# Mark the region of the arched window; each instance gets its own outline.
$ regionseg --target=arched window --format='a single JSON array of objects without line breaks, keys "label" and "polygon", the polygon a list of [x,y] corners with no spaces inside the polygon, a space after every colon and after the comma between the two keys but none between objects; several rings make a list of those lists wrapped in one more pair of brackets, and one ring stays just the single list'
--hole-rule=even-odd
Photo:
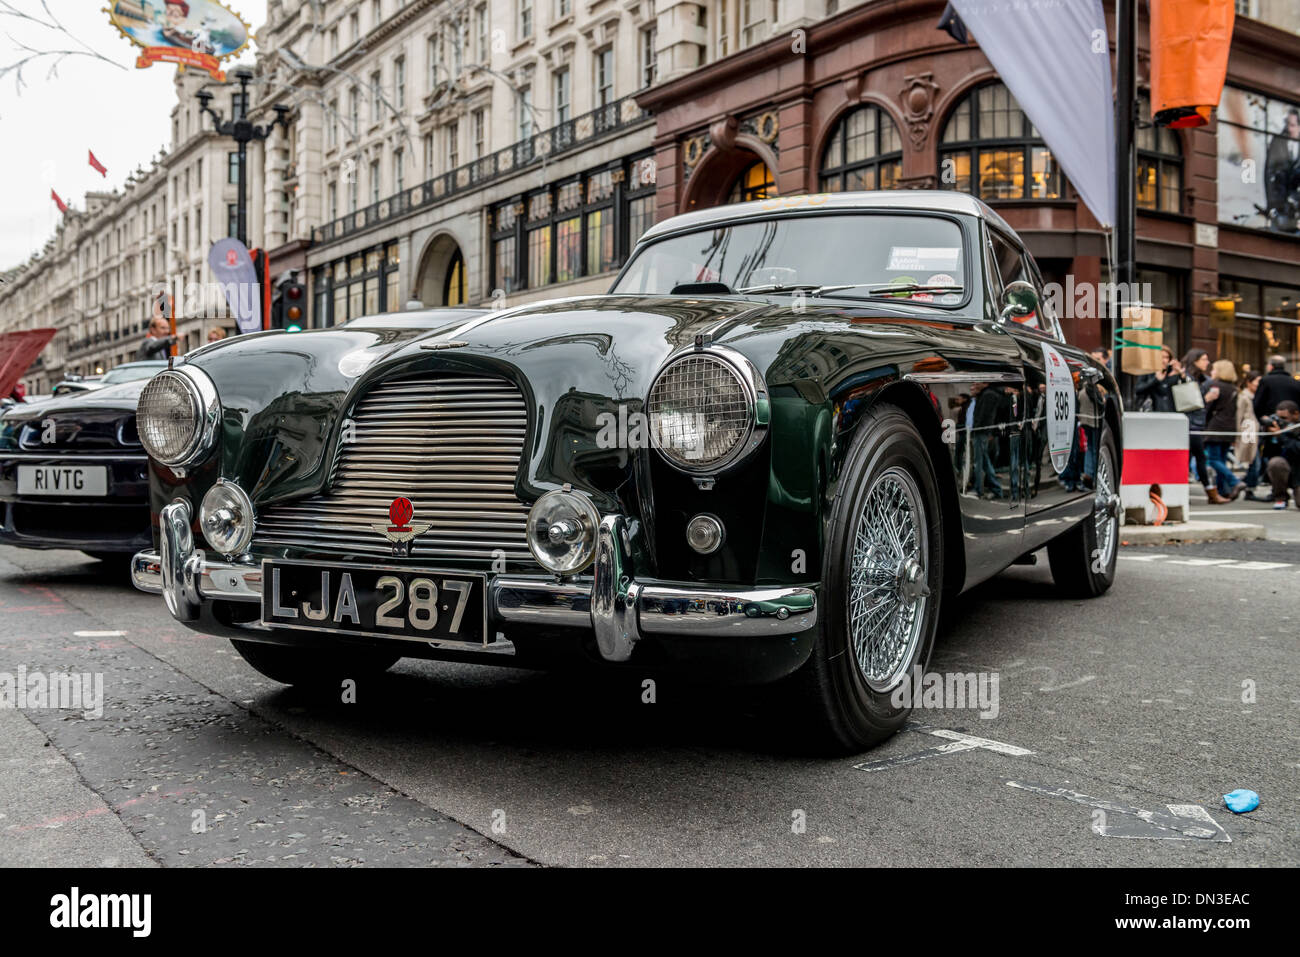
[{"label": "arched window", "polygon": [[820,173],[820,187],[823,192],[830,192],[895,188],[902,171],[902,145],[898,130],[889,114],[875,106],[867,105],[845,114],[838,122],[826,146]]},{"label": "arched window", "polygon": [[735,203],[766,199],[777,195],[772,172],[762,160],[758,160],[747,168],[735,181],[728,199],[728,203]]},{"label": "arched window", "polygon": [[[1175,213],[1181,213],[1182,161],[1181,151],[1177,133],[1167,128],[1141,124],[1137,130],[1137,170],[1136,201],[1138,208]],[[1138,117],[1146,124],[1151,113],[1149,94],[1141,93]]]},{"label": "arched window", "polygon": [[966,95],[950,113],[941,139],[940,152],[940,182],[943,187],[972,193],[986,200],[1014,199],[1056,199],[1062,196],[1063,179],[1056,161],[1005,85],[995,82],[976,88]]}]

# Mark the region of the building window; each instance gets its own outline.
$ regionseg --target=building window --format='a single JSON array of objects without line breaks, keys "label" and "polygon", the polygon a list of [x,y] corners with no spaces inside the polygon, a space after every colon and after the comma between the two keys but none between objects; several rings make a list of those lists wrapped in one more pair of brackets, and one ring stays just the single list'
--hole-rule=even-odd
[{"label": "building window", "polygon": [[228,184],[236,186],[239,182],[239,155],[237,151],[228,152],[227,177]]},{"label": "building window", "polygon": [[338,196],[337,183],[330,182],[327,187],[327,203],[330,221],[338,218]]},{"label": "building window", "polygon": [[453,78],[457,78],[461,75],[463,68],[465,49],[467,41],[465,20],[460,20],[456,23],[452,40],[453,44],[452,57],[452,72]]},{"label": "building window", "polygon": [[488,9],[486,4],[479,4],[475,10],[476,59],[479,64],[487,64],[489,58],[488,37],[489,20],[488,15]]},{"label": "building window", "polygon": [[339,140],[339,100],[336,98],[329,103],[328,110],[329,114],[328,121],[328,147],[333,148],[337,147]]},{"label": "building window", "polygon": [[767,199],[777,195],[772,172],[762,160],[758,160],[745,170],[737,179],[732,188],[728,201],[730,203],[736,203]]},{"label": "building window", "polygon": [[380,24],[382,20],[381,0],[371,0],[371,17],[372,29]]},{"label": "building window", "polygon": [[867,105],[853,110],[840,118],[831,135],[822,158],[820,187],[823,192],[887,189],[896,188],[902,169],[902,146],[898,129],[889,114],[875,106]]},{"label": "building window", "polygon": [[459,165],[459,125],[457,121],[453,121],[446,126],[447,164],[447,170],[455,170]]},{"label": "building window", "polygon": [[471,116],[473,143],[473,159],[481,159],[486,153],[486,122],[484,109],[480,108],[473,111]]},{"label": "building window", "polygon": [[382,84],[382,76],[378,70],[371,74],[370,83],[370,98],[371,102],[370,119],[372,123],[379,123],[381,116]]},{"label": "building window", "polygon": [[330,30],[329,39],[329,47],[331,59],[337,57],[339,52],[339,31],[337,26]]},{"label": "building window", "polygon": [[423,163],[424,179],[426,182],[432,179],[434,174],[434,134],[428,133],[422,137],[423,149]]},{"label": "building window", "polygon": [[314,281],[317,307],[316,325],[340,325],[352,319],[398,310],[400,294],[399,275],[400,266],[399,247],[396,242],[384,246],[377,246],[334,262],[317,271]]},{"label": "building window", "polygon": [[518,17],[519,39],[522,40],[530,38],[533,31],[532,10],[532,0],[518,0]]},{"label": "building window", "polygon": [[[1177,133],[1167,128],[1141,124],[1137,130],[1137,176],[1136,201],[1138,208],[1173,213],[1181,213],[1182,157]],[[1150,96],[1144,93],[1140,97],[1139,116],[1146,117],[1150,115]]]},{"label": "building window", "polygon": [[555,19],[558,21],[569,16],[572,10],[571,0],[555,0]]},{"label": "building window", "polygon": [[378,159],[370,161],[369,167],[370,200],[371,204],[378,203],[380,198],[380,163]]},{"label": "building window", "polygon": [[440,52],[441,40],[439,35],[432,35],[428,37],[426,45],[428,70],[427,87],[430,92],[435,88],[439,80],[440,58]]},{"label": "building window", "polygon": [[612,102],[614,98],[614,77],[613,48],[608,48],[595,54],[594,61],[594,83],[596,94],[596,100],[595,104],[597,108],[605,106]]},{"label": "building window", "polygon": [[359,199],[359,176],[354,168],[350,173],[346,174],[348,178],[349,208],[349,213],[355,213],[358,207]]},{"label": "building window", "polygon": [[359,131],[360,93],[358,88],[354,87],[349,90],[349,108],[350,124],[349,137],[354,139],[359,136]]},{"label": "building window", "polygon": [[404,150],[399,148],[394,150],[393,155],[393,189],[394,193],[401,193],[404,189]]},{"label": "building window", "polygon": [[973,193],[986,200],[1056,199],[1062,196],[1063,178],[1056,161],[1005,85],[995,82],[977,88],[966,95],[949,115],[942,135],[940,149],[940,180],[943,187]]},{"label": "building window", "polygon": [[730,52],[729,15],[728,5],[732,0],[717,0],[716,7],[717,37],[716,54],[718,58],[727,56]]},{"label": "building window", "polygon": [[766,5],[770,0],[740,0],[740,15],[742,48],[748,47],[763,41],[769,33],[766,17]]},{"label": "building window", "polygon": [[553,95],[554,103],[553,108],[556,125],[569,121],[571,115],[570,88],[571,71],[567,66],[553,73]]},{"label": "building window", "polygon": [[350,42],[355,43],[359,39],[360,33],[360,29],[359,12],[353,11],[349,16],[349,24]]},{"label": "building window", "polygon": [[654,25],[641,31],[640,36],[641,64],[641,88],[647,88],[653,85],[657,80],[657,56],[656,51],[657,29]]},{"label": "building window", "polygon": [[518,121],[518,139],[522,141],[530,138],[533,133],[533,118],[531,98],[531,88],[526,87],[518,91],[517,101]]},{"label": "building window", "polygon": [[238,208],[237,204],[227,204],[227,237],[237,237],[238,233]]},{"label": "building window", "polygon": [[397,110],[401,111],[405,109],[406,103],[406,62],[405,57],[398,57],[394,62],[395,105]]}]

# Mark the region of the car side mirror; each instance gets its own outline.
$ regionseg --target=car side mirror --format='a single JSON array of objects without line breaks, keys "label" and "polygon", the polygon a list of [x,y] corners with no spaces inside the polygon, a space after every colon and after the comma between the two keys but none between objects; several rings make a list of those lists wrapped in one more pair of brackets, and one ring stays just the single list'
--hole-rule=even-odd
[{"label": "car side mirror", "polygon": [[1000,321],[1017,320],[1037,313],[1039,306],[1038,296],[1034,287],[1028,282],[1021,280],[1010,282],[1004,289],[1002,296],[1002,309],[1000,315]]}]

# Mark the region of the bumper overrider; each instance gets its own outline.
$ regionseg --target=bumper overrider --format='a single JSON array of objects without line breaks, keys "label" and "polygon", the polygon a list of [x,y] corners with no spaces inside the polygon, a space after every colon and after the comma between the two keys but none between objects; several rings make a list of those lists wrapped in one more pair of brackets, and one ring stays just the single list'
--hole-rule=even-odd
[{"label": "bumper overrider", "polygon": [[[750,589],[693,587],[676,583],[638,582],[627,575],[623,541],[626,523],[621,515],[604,516],[599,527],[591,582],[543,577],[490,577],[487,588],[488,616],[497,623],[581,628],[593,630],[602,658],[615,662],[627,661],[643,635],[685,639],[700,638],[750,639],[797,635],[817,623],[816,593],[807,587],[777,587]],[[138,552],[132,560],[132,581],[139,590],[162,595],[171,614],[180,622],[197,622],[205,601],[262,602],[263,575],[260,563],[211,559],[193,543],[191,505],[181,500],[164,507],[160,517],[160,548]]]}]

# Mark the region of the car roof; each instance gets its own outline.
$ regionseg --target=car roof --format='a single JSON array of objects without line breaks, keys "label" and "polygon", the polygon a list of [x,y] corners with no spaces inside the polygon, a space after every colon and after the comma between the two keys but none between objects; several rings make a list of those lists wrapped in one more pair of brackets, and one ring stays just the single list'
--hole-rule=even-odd
[{"label": "car roof", "polygon": [[680,231],[709,227],[752,218],[766,218],[801,215],[813,211],[835,210],[840,211],[858,210],[869,211],[913,210],[963,214],[984,218],[1011,233],[1011,228],[997,213],[979,199],[967,193],[948,190],[913,190],[903,189],[815,194],[816,203],[808,201],[813,197],[792,196],[725,205],[678,215],[650,227],[642,236],[642,242]]}]

